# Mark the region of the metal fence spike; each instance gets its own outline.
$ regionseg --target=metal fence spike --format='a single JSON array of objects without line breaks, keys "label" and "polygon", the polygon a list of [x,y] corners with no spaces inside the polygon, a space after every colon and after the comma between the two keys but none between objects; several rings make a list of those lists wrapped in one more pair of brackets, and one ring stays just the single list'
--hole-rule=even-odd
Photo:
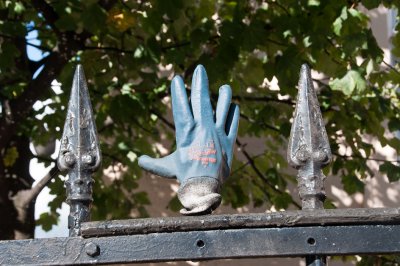
[{"label": "metal fence spike", "polygon": [[291,130],[287,155],[288,161],[294,168],[298,169],[298,185],[303,209],[316,209],[323,208],[323,202],[325,198],[324,183],[325,177],[322,172],[322,168],[330,162],[331,158],[331,152],[328,137],[325,128],[316,94],[312,82],[310,68],[305,64],[301,66],[298,97]]},{"label": "metal fence spike", "polygon": [[64,129],[61,141],[60,151],[57,162],[58,168],[62,171],[68,171],[68,178],[66,182],[67,194],[67,202],[70,206],[70,212],[68,221],[68,225],[70,232],[70,236],[78,236],[81,222],[90,221],[90,207],[92,200],[92,173],[99,168],[101,157],[96,127],[94,122],[92,109],[86,81],[82,66],[78,65],[75,72],[71,92]]}]

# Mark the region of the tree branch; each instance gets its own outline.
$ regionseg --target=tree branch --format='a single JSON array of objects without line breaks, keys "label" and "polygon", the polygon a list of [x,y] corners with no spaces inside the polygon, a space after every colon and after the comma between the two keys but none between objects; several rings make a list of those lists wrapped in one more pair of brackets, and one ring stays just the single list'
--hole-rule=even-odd
[{"label": "tree branch", "polygon": [[400,72],[394,67],[390,64],[388,63],[384,60],[383,59],[382,63],[387,66],[387,67],[395,72],[395,73],[400,74]]},{"label": "tree branch", "polygon": [[132,50],[126,50],[115,47],[104,47],[88,46],[84,46],[83,49],[86,50],[97,50],[108,51],[120,53],[132,54],[136,51]]},{"label": "tree branch", "polygon": [[48,51],[50,52],[52,50],[47,47],[43,47],[45,46],[38,45],[28,42],[25,38],[18,36],[12,36],[0,33],[0,37],[4,37],[3,38],[16,40],[16,39],[20,40],[24,40],[23,41],[26,45],[31,46],[37,48],[41,50]]},{"label": "tree branch", "polygon": [[285,7],[281,4],[276,1],[266,1],[267,3],[271,5],[275,5],[285,12],[287,16],[291,17],[291,15],[287,8]]},{"label": "tree branch", "polygon": [[[245,100],[245,101],[264,102],[273,102],[286,104],[294,107],[295,103],[291,98],[287,99],[280,99],[267,96],[249,96],[235,95],[237,96],[232,96],[232,99],[235,100],[241,101]],[[215,93],[211,93],[211,97],[214,99],[218,99],[218,94]]]},{"label": "tree branch", "polygon": [[191,42],[190,41],[187,41],[183,42],[169,45],[167,46],[161,47],[161,50],[165,52],[166,51],[170,49],[171,49],[187,46],[191,44]]},{"label": "tree branch", "polygon": [[[248,161],[236,169],[231,172],[231,176],[232,175],[242,170],[248,166],[249,164],[250,166],[250,161]],[[253,161],[258,158],[266,154],[267,153],[263,152],[259,154],[252,157],[251,156],[252,160]]]},{"label": "tree branch", "polygon": [[[278,189],[272,184],[269,181],[261,172],[257,167],[254,160],[249,154],[246,150],[244,145],[242,145],[242,144],[238,138],[236,139],[236,143],[240,148],[240,150],[242,153],[246,158],[248,162],[248,163],[260,179],[261,179],[273,190],[277,193],[279,194],[283,194],[283,192]],[[297,202],[292,199],[291,198],[291,203],[295,206],[301,209],[301,207]]]},{"label": "tree branch", "polygon": [[175,131],[175,127],[174,124],[169,121],[164,117],[157,111],[154,109],[150,109],[150,113],[151,112],[155,115],[156,115],[158,119],[159,119],[172,130]]},{"label": "tree branch", "polygon": [[[263,122],[262,125],[263,126],[266,128],[270,129],[276,132],[280,132],[280,129],[277,128],[271,125],[267,124]],[[241,113],[240,116],[242,118],[249,122],[253,123],[257,122],[255,120]]]},{"label": "tree branch", "polygon": [[39,45],[33,44],[29,42],[25,42],[26,44],[26,45],[34,47],[39,49],[43,51],[51,52],[52,50],[49,48]]},{"label": "tree branch", "polygon": [[106,152],[102,152],[102,154],[104,157],[108,157],[108,158],[112,159],[113,162],[116,162],[114,161],[121,163],[122,163],[122,160],[120,159],[116,156],[112,154],[110,154]]},{"label": "tree branch", "polygon": [[389,160],[376,158],[366,157],[354,155],[342,155],[338,153],[335,152],[331,153],[335,155],[335,156],[343,158],[347,160],[348,159],[354,159],[354,158],[366,160],[381,162],[387,162],[396,163],[400,163],[400,160]]},{"label": "tree branch", "polygon": [[50,181],[57,175],[60,173],[60,172],[57,166],[56,165],[51,168],[51,169],[34,187],[30,189],[29,194],[24,200],[25,202],[25,204],[29,204],[31,201],[36,199],[36,198],[43,189],[43,188],[47,186]]},{"label": "tree branch", "polygon": [[274,102],[287,104],[294,107],[295,103],[292,99],[282,99],[282,100],[275,98],[268,97],[266,96],[262,97],[252,96],[233,96],[232,99],[236,99],[240,100],[243,99],[247,101],[251,101],[268,102]]}]

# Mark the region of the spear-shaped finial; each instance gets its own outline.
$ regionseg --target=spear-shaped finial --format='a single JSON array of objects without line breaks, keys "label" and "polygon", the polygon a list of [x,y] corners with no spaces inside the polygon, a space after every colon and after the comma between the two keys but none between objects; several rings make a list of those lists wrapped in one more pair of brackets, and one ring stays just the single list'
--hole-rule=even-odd
[{"label": "spear-shaped finial", "polygon": [[86,81],[82,66],[78,65],[75,72],[71,92],[64,129],[61,141],[61,147],[57,162],[58,166],[61,171],[68,171],[68,178],[66,182],[67,194],[67,202],[70,206],[70,212],[68,221],[68,225],[70,232],[70,236],[75,236],[79,235],[81,222],[90,221],[90,207],[92,200],[92,182],[93,184],[92,173],[100,166],[101,157],[96,127],[94,120]]},{"label": "spear-shaped finial", "polygon": [[294,168],[298,169],[298,180],[299,192],[302,202],[302,209],[322,209],[325,198],[324,181],[325,177],[322,171],[322,167],[326,166],[331,160],[331,152],[317,97],[312,82],[310,68],[305,64],[301,67],[297,101],[290,137],[288,151],[287,155],[288,161]]}]

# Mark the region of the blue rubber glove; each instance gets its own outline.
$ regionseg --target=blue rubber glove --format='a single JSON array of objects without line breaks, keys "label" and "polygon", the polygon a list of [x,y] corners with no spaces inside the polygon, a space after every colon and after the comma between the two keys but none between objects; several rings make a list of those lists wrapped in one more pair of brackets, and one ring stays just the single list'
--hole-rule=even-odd
[{"label": "blue rubber glove", "polygon": [[185,209],[180,210],[182,214],[200,214],[211,211],[220,205],[221,199],[219,192],[221,183],[229,176],[233,153],[233,148],[237,134],[239,118],[239,107],[231,103],[232,93],[229,86],[225,85],[220,88],[215,120],[210,100],[207,75],[203,66],[199,65],[194,72],[191,90],[191,106],[190,106],[182,78],[178,75],[173,79],[171,87],[173,116],[175,121],[177,150],[164,158],[154,159],[144,155],[139,158],[139,165],[146,170],[155,174],[168,178],[177,178],[181,184],[177,194]]}]

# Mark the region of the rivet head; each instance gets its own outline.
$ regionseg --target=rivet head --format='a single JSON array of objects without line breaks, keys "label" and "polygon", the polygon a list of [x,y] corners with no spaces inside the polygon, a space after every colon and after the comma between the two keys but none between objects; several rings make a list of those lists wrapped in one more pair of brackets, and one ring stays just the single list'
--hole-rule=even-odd
[{"label": "rivet head", "polygon": [[82,156],[82,161],[88,165],[92,165],[94,163],[94,159],[93,156],[89,155],[90,154],[86,154]]},{"label": "rivet head", "polygon": [[75,164],[75,157],[71,152],[70,154],[69,152],[64,155],[64,160],[67,165],[71,167]]},{"label": "rivet head", "polygon": [[100,254],[100,250],[99,246],[93,243],[94,242],[90,242],[85,245],[85,250],[86,254],[92,257],[98,256]]},{"label": "rivet head", "polygon": [[305,163],[310,157],[310,153],[307,149],[307,147],[302,147],[296,154],[296,159],[300,161],[301,163]]}]

